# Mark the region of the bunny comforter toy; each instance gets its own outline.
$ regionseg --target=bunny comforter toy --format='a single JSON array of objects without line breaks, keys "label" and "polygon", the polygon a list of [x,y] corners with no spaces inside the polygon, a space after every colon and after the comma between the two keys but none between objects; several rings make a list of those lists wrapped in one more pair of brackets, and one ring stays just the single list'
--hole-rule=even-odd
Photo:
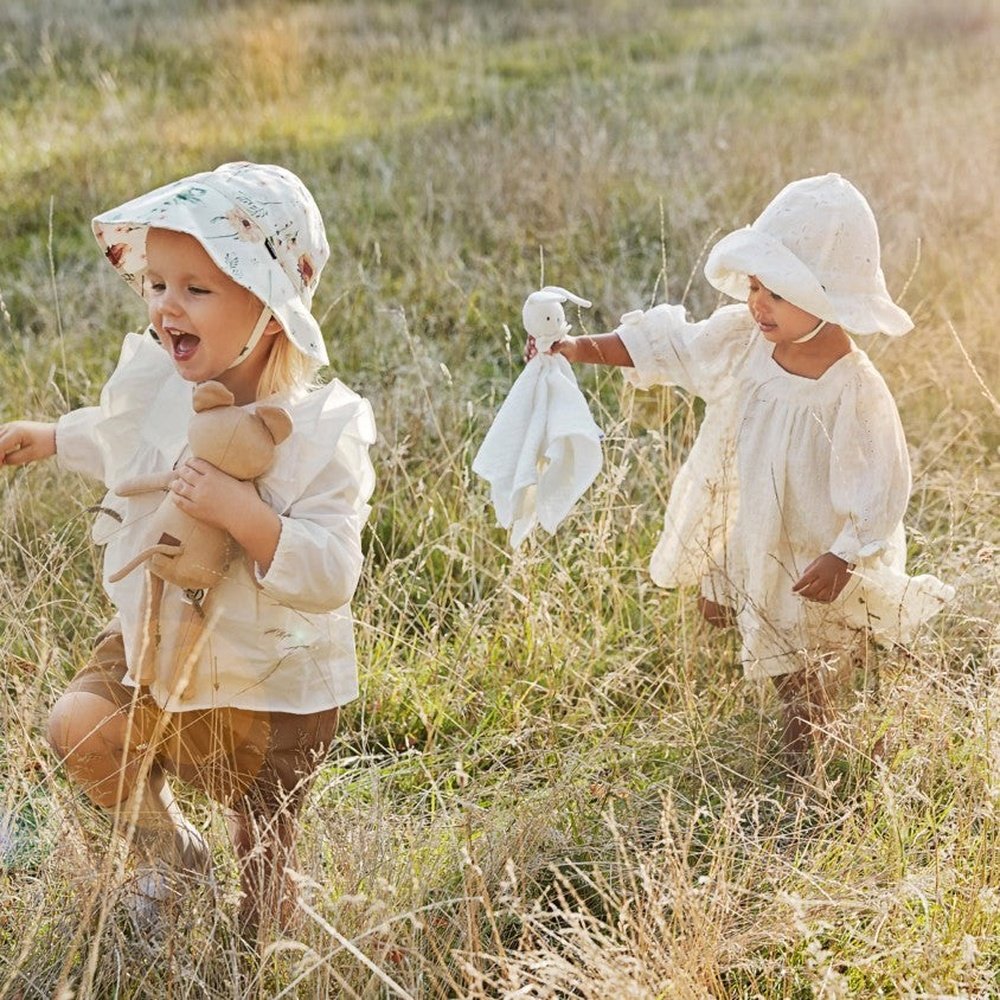
[{"label": "bunny comforter toy", "polygon": [[509,529],[511,546],[518,547],[537,523],[552,534],[599,473],[602,465],[601,432],[592,417],[567,359],[543,352],[569,332],[562,303],[568,300],[585,308],[592,303],[554,285],[529,294],[522,309],[523,326],[536,343],[538,352],[526,365],[497,414],[473,462],[473,471],[490,483],[492,500],[500,525]]}]

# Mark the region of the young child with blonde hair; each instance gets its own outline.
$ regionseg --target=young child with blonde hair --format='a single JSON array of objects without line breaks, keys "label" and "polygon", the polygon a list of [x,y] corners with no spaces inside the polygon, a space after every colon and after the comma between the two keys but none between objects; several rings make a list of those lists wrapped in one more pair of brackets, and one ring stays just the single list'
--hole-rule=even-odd
[{"label": "young child with blonde hair", "polygon": [[[149,327],[142,335],[127,334],[116,369],[102,390],[99,405],[70,412],[53,424],[20,421],[0,426],[0,464],[19,465],[56,455],[61,466],[100,479],[108,489],[93,537],[105,547],[105,588],[118,613],[97,640],[92,658],[52,707],[47,732],[70,777],[97,804],[116,813],[140,856],[133,903],[141,914],[159,919],[179,885],[177,873],[206,871],[209,847],[178,806],[168,779],[174,775],[227,807],[244,893],[240,911],[244,929],[254,932],[266,917],[290,918],[295,898],[286,869],[293,861],[300,808],[335,734],[340,708],[358,695],[351,602],[362,568],[360,536],[374,482],[368,450],[376,435],[370,405],[337,380],[318,387],[314,376],[330,360],[310,305],[329,250],[317,203],[296,175],[279,166],[232,162],[159,188],[95,218],[93,230],[109,262],[147,304]],[[143,638],[143,579],[138,571],[115,583],[107,579],[144,546],[144,527],[163,495],[116,496],[114,487],[132,477],[174,469],[170,488],[177,505],[194,519],[226,530],[242,550],[219,583],[198,596],[167,585],[160,617],[163,631],[184,618],[186,601],[198,600],[209,625],[182,698],[165,670],[142,686],[133,677]],[[208,379],[230,389],[238,406],[253,408],[264,398],[292,415],[292,435],[278,447],[274,465],[254,483],[241,481],[186,453],[194,387]]]},{"label": "young child with blonde hair", "polygon": [[659,384],[679,386],[707,401],[705,416],[692,450],[672,487],[662,535],[650,561],[653,580],[664,587],[699,586],[701,611],[712,624],[737,626],[742,642],[741,658],[747,678],[771,678],[785,703],[783,745],[794,761],[829,718],[831,682],[843,675],[869,633],[883,643],[903,642],[954,593],[933,576],[907,577],[903,519],[912,483],[904,434],[890,390],[869,359],[847,333],[903,335],[913,327],[909,316],[890,299],[882,274],[877,224],[865,197],[841,175],[829,174],[795,181],[781,191],[752,225],[729,234],[715,245],[706,261],[705,276],[716,289],[747,304],[722,306],[703,322],[689,323],[682,307],[668,304],[626,314],[614,333],[562,339],[550,348],[570,361],[623,366],[627,380],[640,389]]}]

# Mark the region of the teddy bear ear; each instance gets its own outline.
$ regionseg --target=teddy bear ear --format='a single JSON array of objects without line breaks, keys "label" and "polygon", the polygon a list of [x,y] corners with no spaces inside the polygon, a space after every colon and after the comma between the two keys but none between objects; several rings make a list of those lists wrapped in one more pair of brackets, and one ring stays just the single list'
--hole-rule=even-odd
[{"label": "teddy bear ear", "polygon": [[255,415],[260,418],[271,434],[276,445],[282,443],[292,432],[292,420],[290,415],[284,408],[273,406],[260,406],[255,411]]},{"label": "teddy bear ear", "polygon": [[193,396],[193,406],[195,413],[214,408],[234,405],[235,398],[231,391],[222,384],[215,381],[208,381],[197,386]]}]

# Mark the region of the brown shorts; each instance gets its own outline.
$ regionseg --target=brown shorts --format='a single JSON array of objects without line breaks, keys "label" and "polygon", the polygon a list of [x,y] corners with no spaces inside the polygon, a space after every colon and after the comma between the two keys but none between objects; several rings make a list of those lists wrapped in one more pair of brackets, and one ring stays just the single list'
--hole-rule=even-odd
[{"label": "brown shorts", "polygon": [[146,686],[138,689],[121,683],[127,671],[122,633],[107,629],[99,637],[90,661],[71,681],[66,692],[88,692],[107,700],[121,713],[133,713],[129,754],[150,752],[156,764],[215,799],[233,807],[271,814],[281,810],[297,811],[323,762],[333,741],[339,717],[338,707],[308,714],[248,710],[230,707],[165,713],[151,697]]}]

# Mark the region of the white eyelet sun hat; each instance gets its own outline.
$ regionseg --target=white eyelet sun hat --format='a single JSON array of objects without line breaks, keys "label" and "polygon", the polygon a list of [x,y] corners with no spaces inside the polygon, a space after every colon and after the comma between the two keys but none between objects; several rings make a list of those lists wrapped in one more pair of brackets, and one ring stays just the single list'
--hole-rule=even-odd
[{"label": "white eyelet sun hat", "polygon": [[330,251],[321,215],[311,193],[294,173],[277,165],[237,162],[175,181],[93,218],[93,232],[109,261],[138,294],[143,297],[146,268],[146,235],[151,226],[195,236],[223,272],[257,296],[278,321],[294,346],[321,365],[330,363],[318,322],[311,314],[312,297]]},{"label": "white eyelet sun hat", "polygon": [[914,327],[911,318],[889,297],[880,263],[880,246],[876,221],[867,200],[849,181],[835,173],[795,181],[784,188],[751,225],[727,235],[712,248],[705,265],[706,279],[716,288],[732,298],[747,300],[750,274],[756,277],[763,286],[805,311],[856,334],[884,333],[893,336],[903,335]]}]

